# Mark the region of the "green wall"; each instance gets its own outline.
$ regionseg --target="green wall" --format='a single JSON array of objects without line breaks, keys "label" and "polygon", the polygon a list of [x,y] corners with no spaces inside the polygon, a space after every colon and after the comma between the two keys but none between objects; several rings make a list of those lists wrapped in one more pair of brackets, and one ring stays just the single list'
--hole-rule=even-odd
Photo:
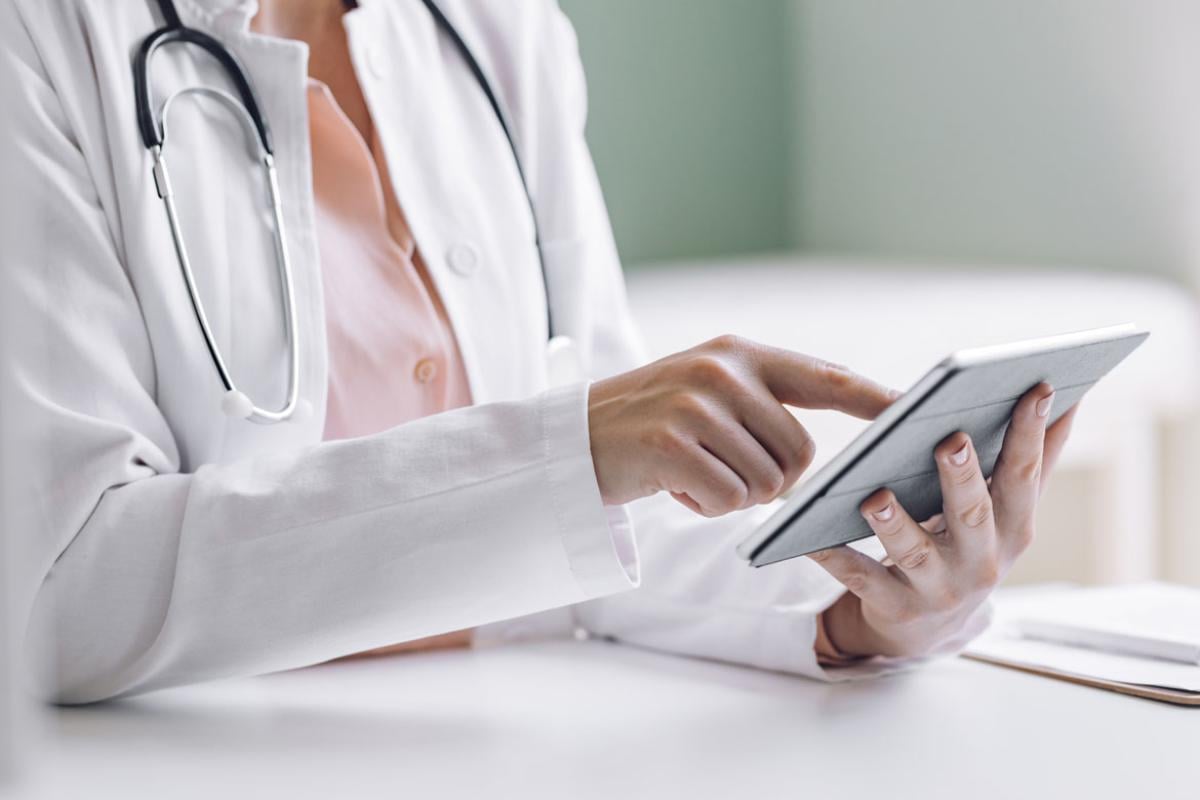
[{"label": "green wall", "polygon": [[559,0],[575,25],[588,78],[590,106],[588,136],[605,194],[620,251],[626,266],[653,260],[710,256],[785,248],[791,240],[790,180],[791,78],[789,0]]},{"label": "green wall", "polygon": [[936,260],[949,264],[1071,266],[1135,272],[1151,271],[1191,279],[1200,274],[1200,47],[1200,4],[1190,0],[857,0],[796,0],[793,40],[796,54],[794,224],[797,245],[807,250]]}]

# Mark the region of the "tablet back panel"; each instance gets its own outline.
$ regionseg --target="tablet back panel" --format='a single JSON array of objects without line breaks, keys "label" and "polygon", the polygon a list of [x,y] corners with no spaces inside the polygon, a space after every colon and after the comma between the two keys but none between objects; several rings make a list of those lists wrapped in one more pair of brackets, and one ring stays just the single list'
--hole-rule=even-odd
[{"label": "tablet back panel", "polygon": [[873,535],[858,511],[860,503],[878,488],[890,488],[907,511],[919,521],[941,512],[941,492],[932,451],[943,439],[959,430],[971,435],[986,476],[991,476],[1013,410],[1020,397],[1039,382],[1047,381],[1057,389],[1049,420],[1051,424],[1076,403],[1095,383],[1144,341],[1147,333],[1133,333],[1128,336],[1029,355],[960,366],[879,441],[829,483],[824,492],[792,515],[791,520],[752,556],[751,563],[758,567]]}]

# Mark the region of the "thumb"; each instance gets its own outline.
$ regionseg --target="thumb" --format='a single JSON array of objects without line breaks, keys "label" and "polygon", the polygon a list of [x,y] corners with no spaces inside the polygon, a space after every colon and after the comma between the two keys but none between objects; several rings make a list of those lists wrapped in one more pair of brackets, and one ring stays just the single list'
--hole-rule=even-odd
[{"label": "thumb", "polygon": [[874,419],[901,394],[860,375],[841,365],[779,348],[764,348],[758,354],[760,375],[773,395],[782,403],[800,408],[836,410],[863,419]]}]

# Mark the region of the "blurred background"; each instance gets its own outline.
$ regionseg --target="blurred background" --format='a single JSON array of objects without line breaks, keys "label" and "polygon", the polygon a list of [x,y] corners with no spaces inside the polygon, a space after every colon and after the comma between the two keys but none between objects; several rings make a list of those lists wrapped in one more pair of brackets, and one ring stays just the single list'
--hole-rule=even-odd
[{"label": "blurred background", "polygon": [[[1012,583],[1071,581],[1093,584],[1160,578],[1200,585],[1200,542],[1191,501],[1200,494],[1200,121],[1200,3],[1190,0],[575,0],[558,0],[575,26],[589,82],[589,138],[628,278],[633,306],[652,354],[666,354],[728,331],[842,362],[893,386],[906,387],[950,350],[1132,320],[1151,331],[1151,340],[1087,398],[1070,445],[1042,503],[1038,541],[1009,577]],[[35,714],[17,703],[10,676],[15,632],[5,608],[14,554],[0,553],[0,788],[5,782],[18,726],[28,741]],[[810,412],[801,416],[819,444],[818,465],[846,444],[862,423]],[[0,479],[0,530],[5,505]]]},{"label": "blurred background", "polygon": [[[589,138],[626,268],[634,308],[653,353],[666,353],[723,332],[734,332],[844,362],[891,385],[908,386],[949,350],[1132,320],[1153,332],[1149,342],[1087,398],[1071,444],[1043,502],[1038,542],[1010,577],[1013,582],[1061,580],[1101,583],[1161,577],[1200,585],[1200,544],[1189,503],[1200,487],[1200,323],[1195,300],[1200,259],[1200,4],[1183,0],[982,0],[968,4],[947,0],[755,0],[560,0],[577,31],[589,82]],[[857,423],[804,414],[826,459],[855,434]]]}]

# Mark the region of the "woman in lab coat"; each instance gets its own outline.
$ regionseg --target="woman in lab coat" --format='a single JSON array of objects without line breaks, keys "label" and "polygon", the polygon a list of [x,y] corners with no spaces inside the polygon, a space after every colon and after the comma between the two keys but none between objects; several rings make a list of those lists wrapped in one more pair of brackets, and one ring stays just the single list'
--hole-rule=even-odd
[{"label": "woman in lab coat", "polygon": [[[748,508],[774,499],[811,461],[812,442],[780,403],[874,416],[893,395],[841,367],[728,337],[643,367],[605,211],[583,137],[585,88],[572,30],[551,1],[442,0],[439,5],[491,77],[509,117],[538,215],[546,272],[543,287],[530,214],[508,143],[470,69],[420,1],[374,0],[253,0],[176,0],[181,21],[218,39],[245,63],[271,123],[295,286],[302,414],[280,425],[256,425],[224,414],[211,359],[192,312],[136,120],[130,54],[163,21],[149,1],[15,0],[0,5],[0,295],[4,295],[3,443],[15,473],[10,530],[34,555],[23,589],[31,638],[51,645],[45,688],[59,702],[85,702],[194,681],[290,668],[426,637],[473,630],[476,644],[582,629],[655,648],[829,678],[879,670],[898,660],[954,648],[980,628],[984,598],[1032,535],[1050,387],[1037,387],[1019,406],[990,492],[965,436],[951,437],[936,454],[946,488],[945,523],[920,527],[884,492],[863,507],[894,563],[886,565],[844,548],[758,572],[736,563],[730,547],[761,516]],[[261,188],[236,125],[201,101],[171,112],[172,179],[199,289],[230,370],[248,396],[276,401],[287,381],[287,345],[270,240],[263,234]],[[183,50],[156,59],[153,91],[222,81],[212,62]],[[546,370],[547,293],[554,322],[579,351],[579,379],[550,387]],[[1067,434],[1062,424],[1047,441],[1048,460]]]}]

